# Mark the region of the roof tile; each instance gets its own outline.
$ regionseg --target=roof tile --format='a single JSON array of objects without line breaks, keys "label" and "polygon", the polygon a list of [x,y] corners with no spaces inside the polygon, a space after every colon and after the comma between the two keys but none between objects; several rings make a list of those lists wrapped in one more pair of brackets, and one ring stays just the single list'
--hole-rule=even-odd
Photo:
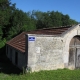
[{"label": "roof tile", "polygon": [[48,28],[36,30],[27,32],[23,32],[9,41],[6,43],[9,45],[18,50],[19,50],[24,53],[25,51],[25,45],[26,47],[25,43],[26,45],[25,38],[25,34],[38,34],[51,35],[57,35],[61,34],[70,28],[72,26],[66,26],[66,27],[52,28]]}]

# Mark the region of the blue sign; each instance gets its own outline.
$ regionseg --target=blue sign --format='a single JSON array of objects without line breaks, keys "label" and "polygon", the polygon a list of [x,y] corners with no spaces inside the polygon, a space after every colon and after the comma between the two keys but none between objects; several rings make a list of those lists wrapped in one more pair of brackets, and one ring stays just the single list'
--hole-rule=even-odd
[{"label": "blue sign", "polygon": [[30,41],[35,41],[35,37],[33,36],[32,36],[27,39]]}]

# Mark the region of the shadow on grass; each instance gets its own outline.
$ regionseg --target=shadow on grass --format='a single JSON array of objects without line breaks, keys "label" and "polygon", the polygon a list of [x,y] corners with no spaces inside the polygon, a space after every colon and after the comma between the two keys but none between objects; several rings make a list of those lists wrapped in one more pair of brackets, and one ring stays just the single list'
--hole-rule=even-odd
[{"label": "shadow on grass", "polygon": [[22,70],[21,70],[12,64],[10,60],[8,59],[6,55],[6,51],[5,46],[4,47],[0,49],[0,73],[9,74],[21,74],[22,72]]}]

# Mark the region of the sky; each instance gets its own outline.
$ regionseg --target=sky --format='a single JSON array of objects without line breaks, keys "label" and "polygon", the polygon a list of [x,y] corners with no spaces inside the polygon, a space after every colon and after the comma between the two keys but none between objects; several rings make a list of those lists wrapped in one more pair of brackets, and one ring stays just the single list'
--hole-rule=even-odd
[{"label": "sky", "polygon": [[60,12],[65,15],[67,14],[71,17],[70,18],[79,22],[80,22],[80,0],[11,0],[11,3],[16,3],[16,8],[23,10],[24,12],[33,11],[31,10],[36,10],[44,12],[51,11],[56,11]]}]

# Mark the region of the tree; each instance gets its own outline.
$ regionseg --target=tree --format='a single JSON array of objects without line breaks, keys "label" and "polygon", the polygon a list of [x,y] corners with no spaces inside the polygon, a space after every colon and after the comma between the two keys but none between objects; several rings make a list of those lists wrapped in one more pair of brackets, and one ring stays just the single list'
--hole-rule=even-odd
[{"label": "tree", "polygon": [[[11,3],[9,0],[0,0],[0,25],[1,29],[0,27],[1,32],[1,36],[4,38],[6,34],[8,28],[9,20],[11,13],[11,5],[10,7]],[[2,33],[3,33],[3,34],[2,35]]]},{"label": "tree", "polygon": [[65,26],[75,24],[77,23],[77,21],[70,19],[69,15],[65,14],[67,15],[64,15],[61,13],[57,11],[56,12],[52,11],[51,12],[49,11],[47,12],[35,11],[33,16],[36,21],[36,27],[37,29],[44,28],[54,27]]},{"label": "tree", "polygon": [[34,24],[34,20],[32,19],[28,16],[27,17],[27,13],[26,13],[21,10],[18,9],[14,10],[11,17],[10,18],[10,25],[8,25],[12,27],[9,28],[8,34],[7,32],[8,36],[8,39],[12,38],[13,36],[23,31],[27,31],[34,30],[36,28]]},{"label": "tree", "polygon": [[61,21],[62,17],[62,13],[61,13],[57,11],[56,12],[52,11],[50,14],[51,22],[52,20],[52,25],[53,27],[57,27],[62,25],[62,19]]}]

